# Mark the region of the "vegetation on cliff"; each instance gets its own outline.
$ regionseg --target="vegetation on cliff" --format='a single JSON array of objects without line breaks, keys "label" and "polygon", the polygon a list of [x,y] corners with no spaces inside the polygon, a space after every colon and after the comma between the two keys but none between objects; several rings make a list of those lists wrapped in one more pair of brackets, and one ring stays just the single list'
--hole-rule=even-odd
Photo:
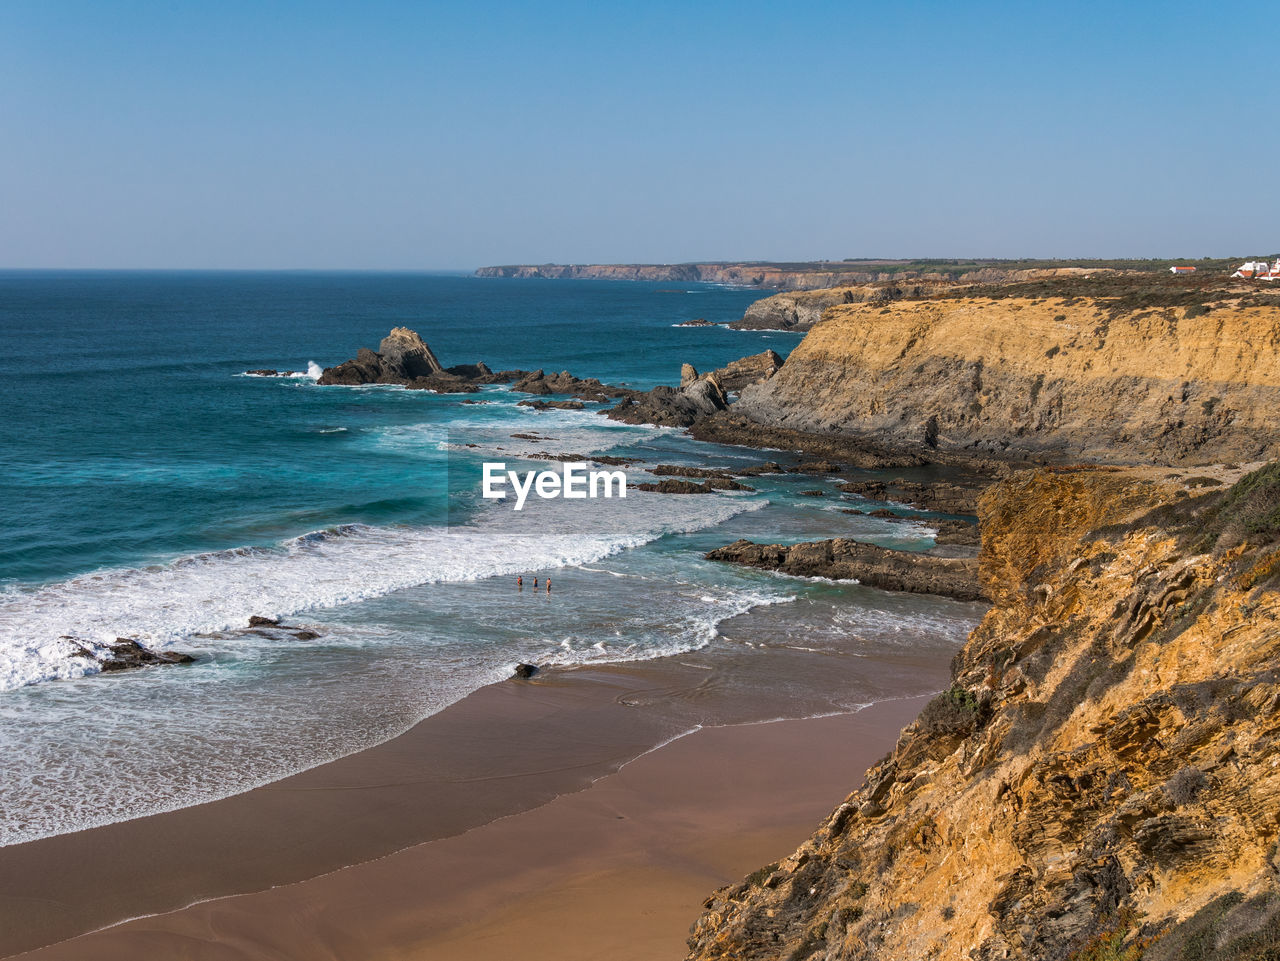
[{"label": "vegetation on cliff", "polygon": [[983,496],[981,576],[994,605],[953,663],[953,683],[902,734],[896,747],[794,855],[711,897],[689,940],[694,961],[724,959],[1046,958],[1143,961],[1276,958],[1280,952],[1280,636],[1280,464],[1272,463],[1225,488],[1216,477],[1141,471],[1030,471],[1014,474]]}]

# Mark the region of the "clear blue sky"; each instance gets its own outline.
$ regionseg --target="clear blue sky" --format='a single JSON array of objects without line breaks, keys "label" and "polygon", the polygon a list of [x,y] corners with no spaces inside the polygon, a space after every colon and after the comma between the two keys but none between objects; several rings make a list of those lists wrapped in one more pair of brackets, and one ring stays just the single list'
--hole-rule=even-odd
[{"label": "clear blue sky", "polygon": [[702,259],[809,259],[869,256],[1189,256],[1267,254],[1280,249],[1280,42],[1271,7],[1172,2],[1090,3],[471,3],[75,2],[8,0],[0,4],[0,266],[103,267],[463,268],[510,262],[669,262]]}]

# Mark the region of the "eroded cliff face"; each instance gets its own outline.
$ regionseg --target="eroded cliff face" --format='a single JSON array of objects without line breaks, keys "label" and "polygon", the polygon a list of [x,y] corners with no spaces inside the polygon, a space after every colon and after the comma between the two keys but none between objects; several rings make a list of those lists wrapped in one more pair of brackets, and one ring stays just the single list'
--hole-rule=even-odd
[{"label": "eroded cliff face", "polygon": [[1280,815],[1280,465],[1273,464],[1221,494],[1205,494],[1209,479],[1149,471],[1020,472],[993,488],[982,500],[982,579],[994,605],[953,663],[954,684],[904,730],[895,749],[793,855],[712,896],[690,939],[691,959],[1079,959],[1274,958],[1280,950],[1280,869],[1276,848]]},{"label": "eroded cliff face", "polygon": [[768,383],[744,390],[736,411],[766,425],[818,431],[832,430],[916,447],[1116,463],[1202,463],[1251,461],[1277,456],[1280,446],[1280,307],[1217,305],[1209,310],[1181,307],[1121,309],[1103,299],[1076,297],[958,298],[833,305]]}]

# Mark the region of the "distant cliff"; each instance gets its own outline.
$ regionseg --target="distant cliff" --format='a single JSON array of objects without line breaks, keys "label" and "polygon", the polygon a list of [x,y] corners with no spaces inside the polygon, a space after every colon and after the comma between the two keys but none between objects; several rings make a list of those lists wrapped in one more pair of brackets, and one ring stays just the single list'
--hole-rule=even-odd
[{"label": "distant cliff", "polygon": [[809,265],[799,268],[768,264],[689,263],[668,265],[641,265],[631,264],[609,265],[518,265],[481,267],[475,276],[493,278],[589,279],[661,281],[684,283],[701,282],[764,288],[789,289],[808,289],[869,282],[876,279],[877,274],[864,269],[843,269],[833,263],[829,269],[821,269],[821,265]]},{"label": "distant cliff", "polygon": [[865,284],[781,293],[763,298],[750,305],[740,320],[729,323],[729,327],[742,330],[771,329],[805,332],[818,322],[826,309],[840,304],[861,303],[883,304],[906,297],[917,298],[934,294],[951,286],[940,282],[921,281],[916,282]]},{"label": "distant cliff", "polygon": [[994,605],[952,664],[953,681],[901,735],[895,748],[794,854],[709,897],[689,940],[691,961],[883,961],[890,959],[1134,961],[1270,961],[1280,954],[1280,611],[1280,464],[1274,463],[1226,489],[1215,479],[1144,470],[1019,472],[992,489],[981,501],[981,577]]},{"label": "distant cliff", "polygon": [[1058,266],[1015,268],[998,261],[966,263],[965,267],[943,266],[932,262],[872,260],[784,264],[780,263],[723,263],[562,265],[558,264],[489,266],[476,269],[475,276],[487,278],[593,279],[641,281],[702,282],[783,290],[802,290],[904,282],[916,280],[937,283],[1000,283],[1039,278],[1116,273],[1116,269],[1100,265],[1088,267]]},{"label": "distant cliff", "polygon": [[1156,293],[1175,304],[1150,306],[1133,299],[1055,294],[1051,285],[1040,297],[1011,288],[991,295],[831,305],[772,380],[744,390],[734,411],[764,425],[849,434],[923,450],[1064,458],[1099,462],[1180,464],[1262,460],[1280,453],[1280,307],[1245,298],[1177,306],[1181,291]]}]

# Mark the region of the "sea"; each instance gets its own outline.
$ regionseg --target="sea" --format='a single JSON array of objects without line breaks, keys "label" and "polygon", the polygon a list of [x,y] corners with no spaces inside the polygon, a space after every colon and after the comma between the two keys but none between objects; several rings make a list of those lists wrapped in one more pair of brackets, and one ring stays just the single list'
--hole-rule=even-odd
[{"label": "sea", "polygon": [[[900,523],[849,512],[869,505],[839,491],[829,475],[779,474],[748,478],[752,491],[680,496],[628,490],[626,498],[528,499],[523,509],[481,496],[482,464],[500,462],[518,471],[560,469],[550,455],[623,456],[633,485],[658,463],[743,467],[790,454],[698,443],[676,429],[615,424],[590,403],[584,410],[535,410],[504,384],[453,396],[386,386],[318,387],[316,375],[402,326],[418,331],[445,365],[483,361],[494,369],[559,370],[643,389],[678,381],[684,361],[703,371],[769,348],[785,357],[801,338],[792,332],[728,330],[761,291],[701,284],[485,279],[456,274],[303,272],[6,272],[0,282],[0,847],[230,796],[385,741],[526,662],[552,669],[698,654],[726,662],[771,647],[811,654],[791,676],[775,667],[767,685],[781,713],[852,710],[879,699],[890,676],[897,695],[927,692],[916,667],[948,659],[983,613],[980,605],[782,576],[705,561],[704,552],[742,537],[780,543],[843,535],[914,551],[933,546],[928,516]],[[193,664],[101,674],[84,654],[123,637],[197,657]],[[277,618],[316,637],[245,630],[252,615]],[[259,367],[295,372],[278,378],[247,375]],[[698,317],[716,326],[679,326]]]}]

